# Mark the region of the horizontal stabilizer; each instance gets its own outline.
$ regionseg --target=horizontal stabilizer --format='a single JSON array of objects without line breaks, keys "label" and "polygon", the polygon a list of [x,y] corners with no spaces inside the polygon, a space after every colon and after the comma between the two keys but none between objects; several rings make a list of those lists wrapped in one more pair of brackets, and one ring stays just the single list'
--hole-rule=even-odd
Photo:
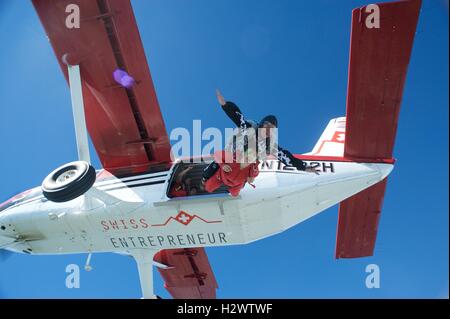
[{"label": "horizontal stabilizer", "polygon": [[403,91],[421,4],[420,0],[404,1],[379,4],[379,27],[367,28],[367,22],[372,11],[366,7],[354,10],[352,20],[346,118],[346,136],[344,156],[349,158],[388,159],[392,158],[397,126]]},{"label": "horizontal stabilizer", "polygon": [[385,191],[387,179],[381,182],[376,184],[369,188],[341,202],[339,210],[337,237],[336,252],[336,258],[353,258],[369,256],[373,255],[374,248],[377,234],[378,225]]},{"label": "horizontal stabilizer", "polygon": [[[408,0],[367,6],[353,10],[350,50],[344,157],[365,162],[371,162],[392,159],[397,126],[403,91],[422,0]],[[386,179],[381,182],[341,202],[339,209],[336,250],[336,258],[351,258],[369,256],[373,254],[386,183]]]}]

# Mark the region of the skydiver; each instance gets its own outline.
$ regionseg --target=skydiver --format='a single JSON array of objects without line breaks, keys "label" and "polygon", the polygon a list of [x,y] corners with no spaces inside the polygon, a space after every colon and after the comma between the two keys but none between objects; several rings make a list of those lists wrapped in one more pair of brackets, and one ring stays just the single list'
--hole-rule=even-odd
[{"label": "skydiver", "polygon": [[[269,156],[273,156],[288,166],[292,166],[302,171],[318,173],[315,169],[309,166],[301,160],[295,157],[288,151],[278,146],[276,142],[276,133],[278,126],[277,118],[273,115],[266,116],[258,123],[251,120],[246,120],[238,106],[232,102],[226,101],[217,89],[216,93],[218,101],[224,111],[237,127],[237,128],[232,140],[222,152],[216,152],[213,162],[206,167],[203,173],[202,182],[205,188],[208,192],[212,192],[223,184],[229,186],[231,196],[237,196],[241,188],[243,188],[247,182],[251,184],[259,173],[258,166],[259,162],[266,160]],[[230,162],[230,155],[232,159]]]}]

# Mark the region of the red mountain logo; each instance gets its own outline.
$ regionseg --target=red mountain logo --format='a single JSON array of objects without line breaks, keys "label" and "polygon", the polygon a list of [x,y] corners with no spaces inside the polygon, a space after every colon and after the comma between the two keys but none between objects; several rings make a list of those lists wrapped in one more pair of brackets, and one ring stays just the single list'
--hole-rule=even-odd
[{"label": "red mountain logo", "polygon": [[219,223],[223,221],[208,221],[196,215],[191,215],[184,211],[180,211],[175,217],[172,217],[172,216],[167,219],[165,223],[161,224],[156,224],[150,225],[155,227],[158,226],[165,226],[172,220],[174,220],[186,226],[193,220],[196,218],[206,223]]}]

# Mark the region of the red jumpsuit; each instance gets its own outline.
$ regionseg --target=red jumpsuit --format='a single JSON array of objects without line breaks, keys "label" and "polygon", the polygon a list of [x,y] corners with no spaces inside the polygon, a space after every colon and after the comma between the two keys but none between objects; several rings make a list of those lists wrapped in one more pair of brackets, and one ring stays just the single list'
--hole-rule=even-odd
[{"label": "red jumpsuit", "polygon": [[[214,175],[206,181],[205,186],[205,190],[209,192],[213,192],[222,185],[225,185],[229,187],[229,193],[234,197],[239,195],[240,191],[245,185],[247,181],[247,178],[252,177],[252,178],[256,177],[259,173],[258,162],[249,164],[246,168],[241,168],[240,163],[222,163],[225,162],[221,159],[225,158],[225,151],[220,151],[215,153],[214,158],[216,162],[220,167]],[[223,165],[229,165],[232,170],[228,173],[223,170]]]},{"label": "red jumpsuit", "polygon": [[182,184],[180,183],[175,182],[171,188],[169,192],[169,195],[172,197],[183,197],[188,195],[186,190],[184,189]]}]

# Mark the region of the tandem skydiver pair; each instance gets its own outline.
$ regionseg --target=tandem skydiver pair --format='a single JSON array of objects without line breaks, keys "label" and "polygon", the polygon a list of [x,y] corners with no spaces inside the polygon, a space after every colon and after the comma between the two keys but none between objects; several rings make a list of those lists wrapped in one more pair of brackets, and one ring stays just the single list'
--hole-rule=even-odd
[{"label": "tandem skydiver pair", "polygon": [[237,126],[231,139],[227,144],[223,151],[218,151],[214,153],[214,161],[205,168],[202,178],[202,185],[207,192],[213,192],[223,185],[228,186],[229,193],[233,196],[238,196],[241,190],[247,183],[252,184],[259,173],[258,167],[259,163],[271,157],[277,159],[287,166],[291,166],[302,171],[318,173],[315,169],[309,166],[303,161],[295,157],[292,153],[278,145],[278,119],[273,115],[266,115],[259,123],[245,118],[242,112],[237,105],[230,101],[226,101],[218,89],[216,93],[218,101],[224,111],[236,126]]}]

